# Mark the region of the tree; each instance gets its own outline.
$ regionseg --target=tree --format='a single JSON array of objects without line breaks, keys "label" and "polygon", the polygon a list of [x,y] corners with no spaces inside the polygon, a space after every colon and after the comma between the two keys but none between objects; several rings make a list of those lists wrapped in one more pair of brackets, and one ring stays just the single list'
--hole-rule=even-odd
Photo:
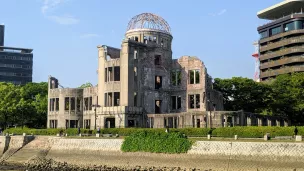
[{"label": "tree", "polygon": [[231,79],[222,79],[216,78],[214,84],[214,88],[219,91],[223,93],[224,102],[224,106],[225,110],[234,110],[232,111],[243,110],[249,112],[261,113],[265,111],[272,100],[271,96],[272,92],[271,86],[266,84],[258,83],[252,80],[247,78],[238,77],[234,77]]},{"label": "tree", "polygon": [[271,106],[272,111],[280,115],[288,117],[292,122],[294,124],[299,124],[304,123],[304,117],[303,119],[304,113],[304,73],[293,73],[295,74],[291,74],[281,75],[276,78],[271,85],[274,92],[273,95],[273,99],[275,99]]},{"label": "tree", "polygon": [[79,88],[83,88],[92,87],[94,86],[89,82],[86,83],[81,85]]}]

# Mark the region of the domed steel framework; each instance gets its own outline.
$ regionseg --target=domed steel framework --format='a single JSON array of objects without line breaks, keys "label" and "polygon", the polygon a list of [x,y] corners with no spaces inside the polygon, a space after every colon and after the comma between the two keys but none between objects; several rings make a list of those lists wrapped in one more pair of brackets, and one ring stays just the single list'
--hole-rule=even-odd
[{"label": "domed steel framework", "polygon": [[137,15],[131,19],[129,23],[128,22],[127,32],[131,30],[144,29],[148,29],[160,31],[170,34],[171,34],[171,30],[169,24],[161,17],[151,13],[144,13]]}]

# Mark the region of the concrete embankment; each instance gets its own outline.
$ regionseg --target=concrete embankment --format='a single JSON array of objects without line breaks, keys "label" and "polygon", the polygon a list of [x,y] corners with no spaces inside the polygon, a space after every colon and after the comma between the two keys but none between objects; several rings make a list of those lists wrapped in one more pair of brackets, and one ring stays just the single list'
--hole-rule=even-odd
[{"label": "concrete embankment", "polygon": [[273,142],[237,142],[215,141],[197,141],[188,152],[188,154],[205,155],[222,157],[229,156],[234,159],[247,160],[279,161],[280,160],[285,162],[289,161],[292,162],[299,162],[304,161],[304,143],[295,143]]},{"label": "concrete embankment", "polygon": [[[161,167],[202,168],[200,169],[226,170],[227,166],[232,170],[275,170],[290,170],[295,169],[300,170],[304,170],[304,143],[258,142],[238,142],[216,141],[197,141],[188,152],[187,154],[166,154],[144,153],[140,152],[136,153],[123,153],[120,149],[124,139],[75,139],[63,137],[38,137],[20,149],[6,160],[8,162],[25,162],[34,157],[45,157],[60,162],[66,162],[70,164],[83,165],[102,165],[123,167],[127,166],[130,167],[135,166],[150,167],[154,166]],[[3,144],[0,144],[0,148],[2,148]]]}]

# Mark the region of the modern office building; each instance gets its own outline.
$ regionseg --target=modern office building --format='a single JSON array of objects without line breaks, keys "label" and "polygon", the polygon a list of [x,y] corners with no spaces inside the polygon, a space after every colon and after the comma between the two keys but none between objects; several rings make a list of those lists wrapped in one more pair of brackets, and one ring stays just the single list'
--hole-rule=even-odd
[{"label": "modern office building", "polygon": [[33,56],[32,49],[19,48],[13,47],[8,47],[4,46],[4,25],[0,25],[0,82],[10,82],[17,85],[25,84],[29,82],[32,82],[32,74],[33,60]]},{"label": "modern office building", "polygon": [[258,116],[241,112],[224,111],[222,94],[214,89],[212,79],[208,73],[205,65],[199,58],[192,56],[183,56],[178,59],[172,59],[172,51],[171,47],[173,38],[169,25],[164,19],[156,15],[149,13],[143,13],[132,18],[128,25],[126,33],[120,49],[104,45],[98,47],[98,85],[85,88],[60,88],[59,82],[55,77],[49,76],[48,109],[48,120],[47,124],[48,128],[71,128],[80,127],[89,129],[104,128],[144,127],[157,128],[172,127],[170,128],[199,127],[220,127],[230,125],[262,125],[263,123],[270,126],[274,124],[284,125],[283,120],[276,120],[276,118],[264,116]]},{"label": "modern office building", "polygon": [[270,22],[262,26],[258,27],[258,31],[260,35],[259,45],[259,49],[260,73],[260,80],[265,81],[274,78],[278,75],[296,72],[304,72],[304,12],[303,14],[304,6],[304,0],[286,0],[278,4],[277,4],[258,12],[258,17],[261,19],[271,20]]}]

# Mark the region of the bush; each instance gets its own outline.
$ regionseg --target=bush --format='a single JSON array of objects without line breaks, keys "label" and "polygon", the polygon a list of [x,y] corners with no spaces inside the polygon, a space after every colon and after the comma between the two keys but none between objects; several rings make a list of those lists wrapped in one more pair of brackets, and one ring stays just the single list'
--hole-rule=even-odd
[{"label": "bush", "polygon": [[[212,135],[214,136],[221,137],[233,137],[234,135],[238,135],[238,137],[247,138],[262,138],[266,133],[270,133],[271,138],[272,137],[279,136],[290,136],[294,135],[294,127],[263,127],[252,126],[248,127],[233,127],[217,128],[212,131]],[[304,127],[298,127],[299,132],[298,133],[299,135],[303,135],[304,133]]]},{"label": "bush", "polygon": [[169,133],[145,130],[141,130],[133,133],[130,136],[126,137],[122,145],[121,150],[125,152],[134,152],[139,151],[144,152],[165,153],[186,153],[190,148],[192,144],[191,141],[190,141],[179,132],[173,132]]}]

